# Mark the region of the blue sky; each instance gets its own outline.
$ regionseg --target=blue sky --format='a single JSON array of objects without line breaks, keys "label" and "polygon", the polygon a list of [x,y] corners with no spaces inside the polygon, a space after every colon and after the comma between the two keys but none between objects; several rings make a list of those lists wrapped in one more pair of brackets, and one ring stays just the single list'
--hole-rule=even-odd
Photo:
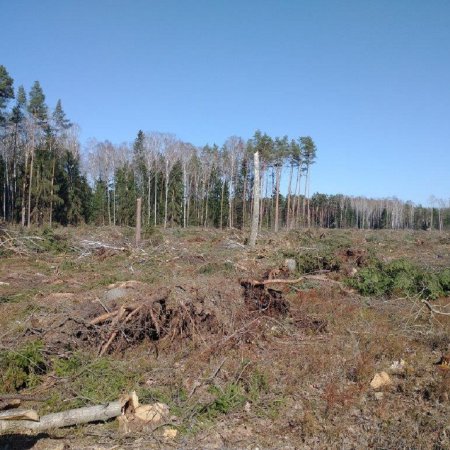
[{"label": "blue sky", "polygon": [[311,191],[378,197],[396,196],[402,199],[425,203],[431,194],[446,200],[450,195],[450,1],[414,0],[303,0],[160,0],[58,0],[2,0],[0,35],[0,63],[6,66],[16,85],[24,84],[28,91],[34,80],[40,80],[51,107],[61,98],[68,117],[81,125],[83,143],[90,137],[117,142],[132,141],[139,129],[169,131],[194,144],[221,143],[231,134],[249,138],[257,128],[271,135],[312,136],[318,146],[318,160],[312,171]]}]

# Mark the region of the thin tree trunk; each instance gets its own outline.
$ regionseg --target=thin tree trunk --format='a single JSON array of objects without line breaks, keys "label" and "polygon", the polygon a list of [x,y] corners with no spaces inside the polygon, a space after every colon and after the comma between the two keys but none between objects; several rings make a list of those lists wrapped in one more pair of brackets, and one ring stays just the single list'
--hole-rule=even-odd
[{"label": "thin tree trunk", "polygon": [[297,226],[298,224],[299,207],[300,201],[300,187],[301,175],[301,171],[300,164],[297,169],[296,183],[295,188],[293,211],[293,217],[294,225]]},{"label": "thin tree trunk", "polygon": [[151,199],[152,185],[152,181],[150,175],[150,171],[148,171],[148,183],[147,202],[147,224],[150,225],[150,218],[152,210]]},{"label": "thin tree trunk", "polygon": [[228,204],[229,214],[228,220],[229,228],[232,229],[233,227],[233,207],[234,187],[234,161],[232,161],[231,169],[231,173],[229,183],[229,206]]},{"label": "thin tree trunk", "polygon": [[115,167],[114,165],[113,172],[113,225],[116,226],[116,172]]},{"label": "thin tree trunk", "polygon": [[156,227],[157,223],[157,183],[158,173],[159,172],[155,171],[154,182],[154,224]]},{"label": "thin tree trunk", "polygon": [[187,226],[187,177],[185,164],[183,164],[183,227],[186,228]]},{"label": "thin tree trunk", "polygon": [[293,164],[291,164],[290,168],[290,172],[288,186],[287,202],[286,213],[286,229],[289,229],[290,223],[290,210],[291,192],[291,188],[293,172]]},{"label": "thin tree trunk", "polygon": [[305,197],[307,204],[307,218],[308,228],[310,228],[311,224],[310,204],[309,193],[309,166],[308,166],[306,174],[305,185]]},{"label": "thin tree trunk", "polygon": [[25,203],[26,193],[26,184],[28,169],[28,155],[26,149],[25,152],[25,165],[23,178],[22,187],[21,211],[21,224],[23,228],[25,226],[26,216],[26,207]]},{"label": "thin tree trunk", "polygon": [[260,186],[260,182],[259,159],[259,152],[254,152],[254,170],[253,205],[253,209],[251,231],[249,241],[249,246],[253,248],[256,244],[257,237],[259,225],[259,216]]},{"label": "thin tree trunk", "polygon": [[34,145],[33,143],[33,148],[31,153],[30,172],[29,182],[28,191],[28,198],[27,213],[28,217],[27,218],[27,228],[30,228],[31,224],[31,201],[32,185],[33,179],[34,159]]},{"label": "thin tree trunk", "polygon": [[164,219],[164,228],[167,228],[168,207],[168,196],[169,178],[168,167],[166,164],[166,168],[165,187],[165,200]]},{"label": "thin tree trunk", "polygon": [[[258,203],[259,205],[259,223],[258,221],[259,230],[260,232],[262,225],[262,221],[264,210],[264,200],[262,197]],[[265,178],[265,169],[264,164],[260,172],[260,196],[264,191],[264,187],[266,183],[267,185]]]},{"label": "thin tree trunk", "polygon": [[136,219],[135,240],[135,244],[137,248],[140,245],[141,239],[141,205],[142,199],[139,197],[136,202]]},{"label": "thin tree trunk", "polygon": [[209,191],[209,185],[207,185],[206,188],[206,192],[205,209],[204,225],[204,228],[207,228],[208,220],[208,215]]},{"label": "thin tree trunk", "polygon": [[221,194],[220,212],[220,229],[224,228],[223,227],[223,207],[224,197],[225,183],[225,179],[222,183]]},{"label": "thin tree trunk", "polygon": [[3,219],[6,223],[6,205],[7,201],[8,177],[8,169],[7,158],[5,158],[5,169],[4,167],[5,173],[4,183],[3,196]]},{"label": "thin tree trunk", "polygon": [[277,233],[279,230],[279,196],[280,186],[281,170],[280,165],[277,165],[276,172],[276,189],[275,210],[275,232]]},{"label": "thin tree trunk", "polygon": [[50,197],[50,205],[49,222],[49,226],[52,227],[53,206],[54,183],[55,171],[56,159],[57,158],[53,157],[52,164],[51,186]]},{"label": "thin tree trunk", "polygon": [[246,223],[246,206],[247,186],[247,172],[244,177],[243,188],[242,208],[242,228],[244,228]]},{"label": "thin tree trunk", "polygon": [[108,218],[108,223],[110,227],[111,225],[111,206],[110,195],[109,182],[107,178],[106,186],[107,196],[107,200]]}]

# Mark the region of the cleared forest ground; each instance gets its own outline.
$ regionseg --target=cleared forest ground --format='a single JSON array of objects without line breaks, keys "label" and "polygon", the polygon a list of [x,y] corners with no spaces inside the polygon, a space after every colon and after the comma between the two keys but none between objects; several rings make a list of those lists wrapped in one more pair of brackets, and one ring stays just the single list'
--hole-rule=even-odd
[{"label": "cleared forest ground", "polygon": [[[0,434],[0,448],[306,448],[450,448],[450,371],[446,362],[450,341],[450,316],[449,299],[450,235],[446,233],[399,231],[299,230],[275,234],[263,232],[254,251],[244,246],[247,235],[238,230],[228,231],[192,229],[148,230],[140,249],[133,248],[133,229],[85,227],[19,233],[11,228],[0,231],[0,394],[26,394],[45,401],[23,403],[41,415],[115,400],[134,389],[143,404],[158,402],[168,405],[169,413],[158,424],[130,423],[127,434],[116,420],[45,432],[37,435]],[[387,373],[389,381],[376,389],[371,384],[375,374]],[[285,267],[286,258],[296,259],[296,270],[290,271]],[[271,279],[295,280],[308,274],[296,283],[271,283]]]}]

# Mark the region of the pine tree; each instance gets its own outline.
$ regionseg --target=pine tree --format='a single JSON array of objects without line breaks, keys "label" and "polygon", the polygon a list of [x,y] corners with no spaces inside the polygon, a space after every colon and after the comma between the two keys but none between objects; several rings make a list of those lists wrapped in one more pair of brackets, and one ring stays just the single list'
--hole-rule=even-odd
[{"label": "pine tree", "polygon": [[305,198],[307,202],[307,206],[308,228],[310,225],[310,208],[309,193],[310,173],[310,169],[311,165],[315,163],[316,156],[317,150],[316,146],[314,142],[310,136],[300,137],[300,143],[305,166],[306,177],[305,182]]},{"label": "pine tree", "polygon": [[[29,94],[28,112],[30,113],[32,120],[30,124],[31,141],[31,147],[30,151],[31,155],[30,160],[28,194],[27,217],[27,227],[31,227],[31,205],[33,186],[34,165],[36,148],[42,132],[45,128],[47,120],[47,107],[45,103],[45,96],[38,80],[34,82]],[[39,186],[35,188],[38,190]]]},{"label": "pine tree", "polygon": [[9,100],[14,98],[14,90],[13,86],[14,80],[9,76],[8,72],[4,66],[0,64],[0,123],[6,119],[3,115],[3,111],[6,107]]},{"label": "pine tree", "polygon": [[45,96],[39,81],[35,81],[30,91],[29,96],[28,111],[38,122],[41,126],[45,125],[48,118],[48,109],[45,103]]}]

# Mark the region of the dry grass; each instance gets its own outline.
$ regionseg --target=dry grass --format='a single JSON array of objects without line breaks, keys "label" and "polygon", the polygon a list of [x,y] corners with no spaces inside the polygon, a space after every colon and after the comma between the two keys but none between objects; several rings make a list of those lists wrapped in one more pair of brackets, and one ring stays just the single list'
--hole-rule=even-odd
[{"label": "dry grass", "polygon": [[[300,285],[278,287],[283,300],[289,304],[288,311],[250,306],[238,281],[242,278],[258,279],[267,271],[281,266],[286,257],[294,257],[313,267],[331,263],[330,279],[343,282],[353,267],[357,270],[372,257],[387,261],[402,257],[434,271],[450,265],[450,238],[445,233],[319,230],[263,235],[254,252],[241,247],[246,235],[237,231],[170,230],[151,234],[140,250],[131,248],[129,229],[64,229],[64,236],[71,251],[22,255],[12,254],[0,260],[0,281],[10,284],[1,285],[0,345],[3,352],[19,351],[27,342],[42,341],[46,369],[23,392],[53,393],[50,401],[43,407],[47,412],[107,399],[134,387],[145,401],[159,400],[168,403],[174,416],[172,423],[179,430],[175,447],[192,448],[211,446],[227,447],[346,448],[448,448],[450,371],[434,365],[449,345],[450,318],[431,314],[417,299],[363,298],[338,284],[309,280]],[[159,335],[134,332],[132,343],[126,330],[120,345],[112,346],[110,354],[98,359],[98,342],[77,339],[77,328],[58,327],[71,339],[50,339],[52,324],[69,317],[85,321],[102,312],[102,302],[108,309],[132,302],[143,302],[164,287],[171,291],[166,303],[171,312],[157,318],[168,331]],[[144,448],[168,445],[158,435],[125,437],[113,425],[81,427],[70,445],[81,449],[100,439],[105,446],[118,445]],[[405,360],[405,369],[398,373],[389,372],[393,382],[376,396],[369,383],[376,372],[389,371],[394,361]],[[129,280],[140,281],[139,287],[127,290],[127,297],[107,301],[110,284]],[[127,249],[123,250],[87,250],[79,242],[88,239]],[[150,316],[135,326],[152,327]],[[59,430],[57,434],[68,439],[70,431]],[[448,298],[436,300],[444,308]]]}]

